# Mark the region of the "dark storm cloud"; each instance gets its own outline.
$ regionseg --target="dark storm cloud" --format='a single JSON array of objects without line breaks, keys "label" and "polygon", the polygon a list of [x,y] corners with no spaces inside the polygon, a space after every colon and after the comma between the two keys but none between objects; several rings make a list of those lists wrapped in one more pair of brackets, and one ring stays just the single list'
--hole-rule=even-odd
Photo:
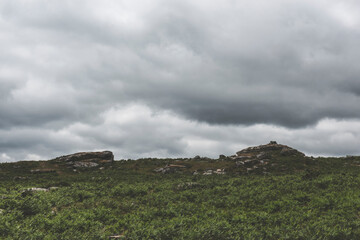
[{"label": "dark storm cloud", "polygon": [[[240,1],[210,4],[199,2],[192,4],[188,2],[180,3],[154,2],[154,6],[139,12],[135,19],[127,25],[126,19],[117,19],[113,12],[106,12],[110,16],[100,15],[92,7],[93,2],[84,5],[84,11],[78,11],[72,3],[49,4],[43,1],[34,1],[21,7],[10,1],[3,5],[3,21],[10,22],[18,28],[30,32],[24,36],[32,42],[28,48],[40,48],[28,59],[33,68],[27,70],[42,79],[50,77],[89,93],[85,101],[94,101],[102,110],[108,102],[128,102],[140,100],[162,108],[174,110],[185,115],[190,119],[220,124],[238,124],[271,123],[292,127],[299,127],[314,123],[325,117],[359,117],[358,98],[349,96],[340,86],[356,84],[359,71],[354,63],[358,61],[359,47],[355,40],[359,34],[358,28],[350,29],[334,18],[322,5],[296,2],[292,4],[281,1],[270,4],[262,2],[263,6]],[[41,121],[62,118],[43,107],[45,113],[36,115]],[[48,106],[59,106],[59,114],[74,119],[74,115],[67,112],[68,108],[57,102],[50,102]],[[141,10],[142,6],[124,6],[113,3],[121,10],[123,6],[131,11]],[[41,62],[41,54],[48,59],[51,73],[46,70],[46,62]],[[25,111],[24,121],[33,122],[33,117]],[[77,114],[83,118],[81,111],[89,111],[85,105]],[[102,5],[106,9],[112,6],[109,1]],[[338,104],[337,97],[348,100]],[[41,39],[48,47],[38,46]],[[73,101],[78,104],[84,103],[76,97]],[[345,78],[341,73],[352,74]],[[17,123],[12,118],[8,122]]]},{"label": "dark storm cloud", "polygon": [[[108,128],[102,115],[115,107],[124,107],[134,104],[150,107],[154,112],[169,111],[174,112],[178,118],[202,123],[245,128],[257,124],[276,125],[291,129],[300,129],[313,126],[323,119],[356,119],[360,117],[359,63],[360,49],[358,42],[360,31],[359,4],[353,1],[255,1],[146,1],[85,1],[5,0],[0,2],[0,125],[2,142],[1,148],[3,152],[25,151],[32,147],[39,156],[49,156],[50,151],[59,152],[107,145],[117,147],[126,152],[154,152],[158,149],[163,149],[161,154],[181,154],[186,147],[180,134],[168,130],[165,141],[159,136],[150,143],[150,139],[143,137],[136,129],[146,133],[148,128],[157,129],[154,124],[139,128],[144,122],[135,122],[122,138],[102,137],[101,132]],[[60,132],[80,123],[90,127],[88,133],[75,131],[73,143],[55,150]],[[53,140],[40,140],[36,132],[53,135]],[[21,139],[20,131],[35,131],[29,138]],[[84,139],[96,139],[87,146],[80,143]],[[112,129],[123,130],[123,126],[111,125]]]}]

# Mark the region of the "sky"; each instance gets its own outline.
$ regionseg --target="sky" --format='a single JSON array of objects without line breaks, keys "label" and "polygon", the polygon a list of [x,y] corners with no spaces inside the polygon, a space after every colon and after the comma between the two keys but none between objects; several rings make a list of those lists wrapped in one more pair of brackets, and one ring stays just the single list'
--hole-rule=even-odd
[{"label": "sky", "polygon": [[109,150],[114,152],[115,159],[154,157],[192,157],[197,155],[217,158],[219,154],[232,155],[243,148],[267,143],[272,140],[295,148],[309,155],[318,156],[360,155],[360,2],[355,0],[256,0],[169,0],[54,0],[0,0],[0,162],[49,159],[76,152]]}]

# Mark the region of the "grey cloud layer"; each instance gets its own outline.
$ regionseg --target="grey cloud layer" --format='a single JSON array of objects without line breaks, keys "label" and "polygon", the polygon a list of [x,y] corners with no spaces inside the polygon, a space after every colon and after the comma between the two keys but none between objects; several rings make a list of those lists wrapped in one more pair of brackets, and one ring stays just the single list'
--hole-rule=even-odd
[{"label": "grey cloud layer", "polygon": [[[254,124],[270,124],[299,129],[310,126],[325,118],[340,119],[360,119],[360,70],[358,66],[360,51],[358,40],[360,36],[360,4],[353,1],[269,1],[171,1],[85,1],[3,0],[0,4],[0,122],[1,136],[14,137],[13,130],[28,129],[53,132],[56,143],[59,131],[78,123],[104,127],[102,114],[115,106],[126,106],[133,103],[148,106],[155,111],[169,110],[189,120],[218,125],[250,126]],[[149,146],[148,153],[158,148],[173,154],[183,152],[184,145],[174,139],[174,145],[162,144],[158,137],[155,145]],[[124,148],[130,149],[130,145],[145,144],[140,135]],[[2,140],[1,147],[3,152],[12,147],[9,141]],[[120,140],[111,138],[100,142],[110,144]],[[97,142],[89,146],[78,143],[73,145],[87,147],[101,144]],[[90,134],[99,135],[89,130],[87,137],[91,138]],[[40,155],[49,156],[44,149]],[[54,149],[55,143],[48,149]]]}]

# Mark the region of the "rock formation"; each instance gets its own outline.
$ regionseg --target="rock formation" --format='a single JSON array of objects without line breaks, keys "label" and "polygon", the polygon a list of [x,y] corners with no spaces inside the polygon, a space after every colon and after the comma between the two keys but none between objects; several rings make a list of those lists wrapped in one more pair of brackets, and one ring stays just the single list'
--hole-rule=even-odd
[{"label": "rock formation", "polygon": [[107,161],[111,162],[114,160],[114,156],[112,152],[110,151],[104,151],[100,152],[81,152],[73,154],[63,156],[55,158],[54,160],[59,161],[63,161],[67,162],[71,161],[75,162],[76,161]]},{"label": "rock formation", "polygon": [[243,168],[248,173],[255,171],[261,171],[265,174],[268,167],[272,167],[278,164],[273,162],[278,158],[283,156],[296,157],[293,159],[301,158],[306,155],[297,150],[285,145],[278,144],[274,141],[271,141],[270,143],[253,147],[246,148],[236,153],[237,154],[229,157],[236,160],[235,165],[239,168]]},{"label": "rock formation", "polygon": [[234,159],[266,159],[272,155],[273,154],[278,153],[283,156],[305,156],[305,155],[297,150],[285,145],[277,144],[277,142],[272,140],[269,144],[261,145],[244,149],[236,153],[236,155],[232,156],[230,156]]},{"label": "rock formation", "polygon": [[82,167],[81,168],[95,167],[99,165],[101,163],[110,163],[114,161],[114,156],[112,152],[110,151],[104,151],[102,152],[81,152],[73,154],[63,156],[55,158],[54,160],[58,162],[65,162],[69,165],[71,165],[76,168]]}]

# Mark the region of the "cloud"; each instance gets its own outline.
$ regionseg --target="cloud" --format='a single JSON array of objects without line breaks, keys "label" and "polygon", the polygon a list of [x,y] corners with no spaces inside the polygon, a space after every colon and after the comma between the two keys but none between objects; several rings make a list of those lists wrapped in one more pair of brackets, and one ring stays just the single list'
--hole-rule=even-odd
[{"label": "cloud", "polygon": [[294,130],[279,126],[264,124],[228,126],[207,124],[189,120],[169,111],[155,111],[144,105],[132,104],[125,106],[115,106],[101,114],[99,124],[72,123],[60,130],[42,129],[23,129],[7,131],[0,131],[1,161],[50,159],[60,155],[81,151],[88,151],[113,150],[116,159],[134,159],[146,157],[191,157],[198,155],[216,158],[219,154],[232,155],[237,151],[249,146],[264,144],[272,140],[291,146],[310,155],[341,156],[358,153],[358,147],[360,140],[360,123],[356,120],[347,120],[325,119],[320,121],[316,126]]},{"label": "cloud", "polygon": [[2,153],[0,156],[0,162],[11,162],[9,161],[14,160],[5,153]]},{"label": "cloud", "polygon": [[[194,136],[188,131],[183,132],[179,126],[172,126],[166,130],[167,122],[162,122],[164,128],[158,129],[154,119],[150,113],[167,113],[176,117],[177,121],[213,127],[226,131],[230,129],[251,129],[256,126],[278,127],[295,134],[308,128],[318,133],[317,127],[328,119],[335,121],[356,122],[360,117],[359,101],[360,95],[359,69],[357,65],[360,54],[358,39],[360,31],[359,4],[353,1],[287,1],[283,0],[250,2],[246,1],[165,1],[161,0],[143,1],[76,1],[60,1],[50,2],[42,0],[5,0],[0,3],[0,111],[0,133],[9,140],[2,140],[1,151],[15,158],[24,158],[33,154],[43,157],[83,148],[106,148],[107,144],[117,149],[121,156],[170,155],[190,154],[189,145],[202,149],[212,148],[221,152],[229,149],[211,138]],[[128,110],[120,115],[124,118],[139,111],[145,115],[136,117],[150,119],[146,123],[136,120],[124,137],[114,136],[103,137],[103,131],[116,132],[120,123],[110,122],[111,117],[119,119],[118,111],[124,107]],[[346,149],[339,149],[336,153],[318,143],[317,149],[309,148],[308,152],[342,154]],[[343,134],[326,133],[347,141],[358,141],[353,130]],[[242,146],[250,143],[222,134],[223,140],[240,141]],[[264,133],[256,135],[254,143],[262,143]],[[168,139],[154,133],[155,128],[163,135],[170,134]],[[89,138],[91,142],[84,144],[78,139]],[[149,138],[153,133],[157,138]],[[71,135],[75,140],[67,140]]]}]

